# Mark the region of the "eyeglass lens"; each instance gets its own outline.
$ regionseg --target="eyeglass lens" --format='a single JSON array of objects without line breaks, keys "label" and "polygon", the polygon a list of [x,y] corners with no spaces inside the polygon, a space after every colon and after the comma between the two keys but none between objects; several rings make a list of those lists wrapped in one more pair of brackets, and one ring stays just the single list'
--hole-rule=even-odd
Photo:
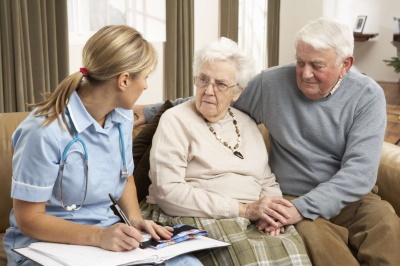
[{"label": "eyeglass lens", "polygon": [[211,83],[207,77],[195,77],[194,80],[195,87],[196,86],[200,88],[204,88],[210,84],[212,84],[214,88],[215,86],[219,91],[223,92],[227,90],[227,89],[236,85],[229,86],[222,82],[215,81]]}]

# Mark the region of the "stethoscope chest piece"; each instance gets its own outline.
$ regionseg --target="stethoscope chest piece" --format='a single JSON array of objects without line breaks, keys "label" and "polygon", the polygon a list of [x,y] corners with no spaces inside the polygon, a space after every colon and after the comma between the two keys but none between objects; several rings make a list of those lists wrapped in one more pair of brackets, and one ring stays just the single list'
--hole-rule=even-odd
[{"label": "stethoscope chest piece", "polygon": [[124,165],[123,169],[121,169],[121,171],[120,178],[123,179],[127,179],[128,177],[128,171]]}]

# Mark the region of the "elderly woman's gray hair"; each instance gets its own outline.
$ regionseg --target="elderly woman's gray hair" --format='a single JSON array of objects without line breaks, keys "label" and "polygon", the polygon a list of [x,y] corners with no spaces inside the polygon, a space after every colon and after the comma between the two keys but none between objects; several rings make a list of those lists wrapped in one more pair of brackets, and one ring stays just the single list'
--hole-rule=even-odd
[{"label": "elderly woman's gray hair", "polygon": [[339,22],[331,18],[326,17],[322,17],[312,21],[305,26],[297,33],[295,41],[295,47],[297,47],[297,43],[301,41],[311,46],[315,49],[319,51],[329,49],[334,49],[338,56],[337,62],[338,64],[347,57],[353,55],[354,44],[354,40],[353,33],[349,26],[345,24]]},{"label": "elderly woman's gray hair", "polygon": [[227,61],[232,62],[236,66],[237,72],[236,76],[236,80],[240,88],[245,88],[250,80],[255,74],[255,69],[253,60],[246,52],[239,48],[237,44],[233,41],[225,37],[221,37],[218,41],[212,42],[199,50],[195,53],[194,57],[193,68],[193,73],[195,77],[200,73],[202,65],[206,62],[221,61]]}]

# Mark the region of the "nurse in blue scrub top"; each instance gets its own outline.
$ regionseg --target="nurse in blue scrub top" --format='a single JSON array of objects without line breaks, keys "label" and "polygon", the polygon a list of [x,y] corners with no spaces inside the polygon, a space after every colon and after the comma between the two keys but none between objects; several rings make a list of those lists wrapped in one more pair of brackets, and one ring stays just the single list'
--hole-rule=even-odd
[{"label": "nurse in blue scrub top", "polygon": [[[47,95],[45,100],[32,106],[36,107],[14,132],[12,143],[14,148],[12,186],[13,209],[10,215],[10,225],[4,238],[4,247],[8,257],[8,265],[29,265],[33,263],[10,250],[25,247],[34,242],[43,241],[94,246],[113,251],[123,251],[137,248],[141,240],[141,231],[147,231],[155,239],[172,237],[171,229],[160,226],[151,221],[142,218],[136,195],[136,190],[133,178],[132,140],[133,118],[132,108],[136,100],[147,87],[146,79],[157,63],[157,54],[153,46],[142,37],[140,33],[131,27],[114,25],[102,28],[89,39],[83,50],[83,68],[62,81],[53,93]],[[120,218],[110,209],[111,202],[109,192],[117,199],[132,226],[120,222]],[[193,255],[183,255],[167,262],[166,265],[202,265]]]}]

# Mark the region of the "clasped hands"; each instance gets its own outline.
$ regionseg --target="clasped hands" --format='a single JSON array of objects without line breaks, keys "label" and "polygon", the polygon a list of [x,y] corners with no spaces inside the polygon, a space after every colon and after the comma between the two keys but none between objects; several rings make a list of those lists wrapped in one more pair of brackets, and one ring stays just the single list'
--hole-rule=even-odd
[{"label": "clasped hands", "polygon": [[286,225],[295,224],[302,220],[303,220],[303,216],[299,213],[297,209],[293,203],[281,197],[273,197],[265,196],[252,203],[246,204],[239,204],[239,216],[246,218],[252,221],[256,221],[256,228],[260,230],[265,232],[267,235],[278,236],[279,234],[284,232],[284,226]]}]

